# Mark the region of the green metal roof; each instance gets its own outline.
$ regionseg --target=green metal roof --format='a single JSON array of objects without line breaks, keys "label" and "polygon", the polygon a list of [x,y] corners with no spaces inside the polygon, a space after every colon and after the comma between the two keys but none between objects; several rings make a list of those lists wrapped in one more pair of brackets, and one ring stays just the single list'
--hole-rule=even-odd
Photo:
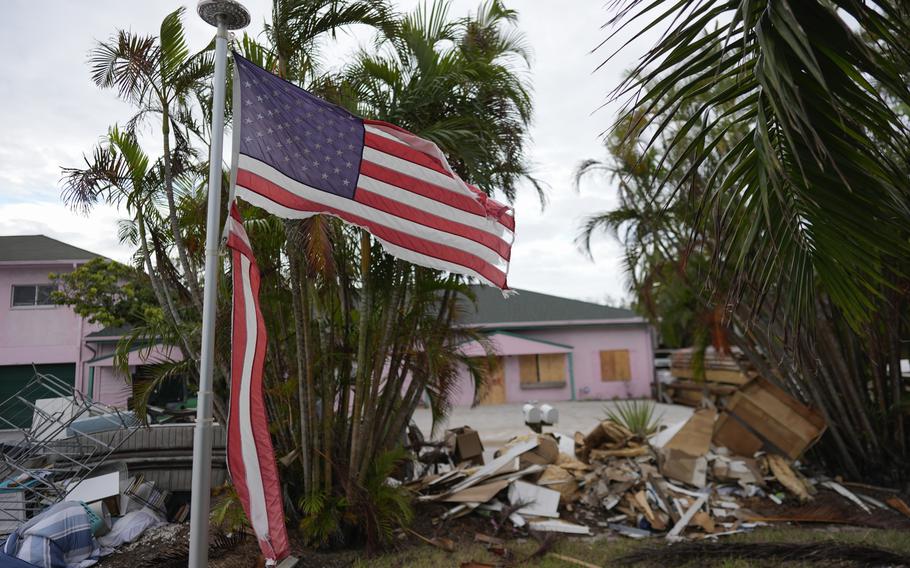
[{"label": "green metal roof", "polygon": [[87,334],[85,337],[99,340],[108,339],[118,339],[132,330],[134,326],[131,324],[125,324],[121,326],[107,327],[97,331]]},{"label": "green metal roof", "polygon": [[511,324],[523,324],[523,328],[531,324],[548,325],[561,324],[583,324],[587,321],[621,320],[642,319],[630,310],[524,290],[516,289],[517,294],[507,298],[503,298],[501,291],[493,287],[476,285],[471,287],[476,299],[476,306],[466,299],[462,302],[460,323],[470,326],[497,327],[509,328]]},{"label": "green metal roof", "polygon": [[76,247],[43,235],[24,235],[20,236],[0,236],[0,262],[9,261],[15,262],[42,261],[90,260],[102,256]]}]

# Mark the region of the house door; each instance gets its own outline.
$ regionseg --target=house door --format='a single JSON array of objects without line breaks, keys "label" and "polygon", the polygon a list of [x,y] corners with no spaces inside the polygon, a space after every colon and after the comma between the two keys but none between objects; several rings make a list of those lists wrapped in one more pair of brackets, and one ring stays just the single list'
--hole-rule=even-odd
[{"label": "house door", "polygon": [[480,402],[481,405],[496,405],[506,403],[506,398],[504,368],[502,357],[495,357],[490,363],[483,395]]},{"label": "house door", "polygon": [[51,375],[65,382],[70,388],[74,383],[76,371],[76,365],[72,363],[60,364],[26,365],[0,366],[0,411],[4,420],[0,420],[0,430],[16,427],[27,428],[33,423],[33,408],[13,397],[19,396],[31,403],[37,399],[58,397],[59,393],[47,389],[35,382],[25,393],[19,391],[29,385],[34,377],[35,370],[42,374]]}]

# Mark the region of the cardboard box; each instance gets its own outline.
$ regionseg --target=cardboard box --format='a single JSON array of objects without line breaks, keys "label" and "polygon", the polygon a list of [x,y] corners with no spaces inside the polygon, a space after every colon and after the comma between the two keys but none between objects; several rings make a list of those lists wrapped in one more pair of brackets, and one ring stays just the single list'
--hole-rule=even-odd
[{"label": "cardboard box", "polygon": [[660,473],[666,477],[702,488],[707,484],[707,460],[705,456],[709,450],[717,413],[715,409],[697,409],[690,418],[658,451]]},{"label": "cardboard box", "polygon": [[732,397],[715,428],[713,438],[715,445],[724,446],[739,455],[751,456],[760,449],[783,455],[791,459],[797,459],[820,438],[826,428],[826,422],[820,412],[801,403],[777,386],[762,378],[756,378],[745,385]]},{"label": "cardboard box", "polygon": [[524,453],[520,456],[520,467],[523,469],[532,465],[540,465],[544,466],[557,463],[559,455],[559,443],[555,438],[548,434],[538,436],[538,446],[532,450]]},{"label": "cardboard box", "polygon": [[707,460],[705,456],[694,456],[681,450],[668,448],[665,447],[658,452],[659,464],[659,471],[665,477],[701,488],[705,488],[707,481]]},{"label": "cardboard box", "polygon": [[456,463],[460,463],[466,461],[479,465],[483,465],[483,453],[484,449],[478,433],[468,426],[461,427],[447,430],[445,434],[445,443],[447,448],[454,454]]},{"label": "cardboard box", "polygon": [[678,450],[693,456],[703,456],[709,451],[717,413],[714,408],[696,410],[690,418],[674,436],[664,445],[665,449]]}]

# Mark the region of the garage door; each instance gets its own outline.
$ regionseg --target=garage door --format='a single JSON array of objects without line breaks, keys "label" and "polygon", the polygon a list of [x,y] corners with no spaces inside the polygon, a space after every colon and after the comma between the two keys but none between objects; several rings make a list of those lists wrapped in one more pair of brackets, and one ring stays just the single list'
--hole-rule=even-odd
[{"label": "garage door", "polygon": [[[48,364],[34,366],[30,365],[0,366],[0,408],[2,412],[4,421],[0,424],[0,429],[10,428],[8,421],[19,427],[29,427],[32,422],[32,409],[24,403],[10,399],[23,389],[33,379],[36,368],[40,373],[52,375],[68,384],[71,392],[75,379],[75,364]],[[31,402],[39,398],[51,398],[59,395],[45,389],[39,388],[30,388],[23,398]]]}]

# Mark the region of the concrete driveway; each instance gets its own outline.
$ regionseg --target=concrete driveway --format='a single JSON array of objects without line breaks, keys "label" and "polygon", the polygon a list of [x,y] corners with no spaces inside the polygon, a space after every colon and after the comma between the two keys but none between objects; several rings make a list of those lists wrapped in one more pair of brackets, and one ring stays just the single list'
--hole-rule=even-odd
[{"label": "concrete driveway", "polygon": [[[440,439],[445,429],[467,425],[478,431],[484,444],[489,447],[497,447],[502,445],[514,436],[532,432],[524,423],[522,412],[523,403],[510,404],[455,408],[444,424],[437,427],[435,438]],[[559,410],[559,424],[544,431],[561,432],[572,436],[576,430],[586,434],[605,417],[605,408],[613,407],[616,403],[612,401],[567,401],[563,402],[549,402]],[[694,411],[690,407],[657,403],[655,412],[664,424],[672,424],[689,418]],[[419,408],[414,415],[414,420],[426,437],[430,438],[431,426],[431,415],[429,409]]]}]

